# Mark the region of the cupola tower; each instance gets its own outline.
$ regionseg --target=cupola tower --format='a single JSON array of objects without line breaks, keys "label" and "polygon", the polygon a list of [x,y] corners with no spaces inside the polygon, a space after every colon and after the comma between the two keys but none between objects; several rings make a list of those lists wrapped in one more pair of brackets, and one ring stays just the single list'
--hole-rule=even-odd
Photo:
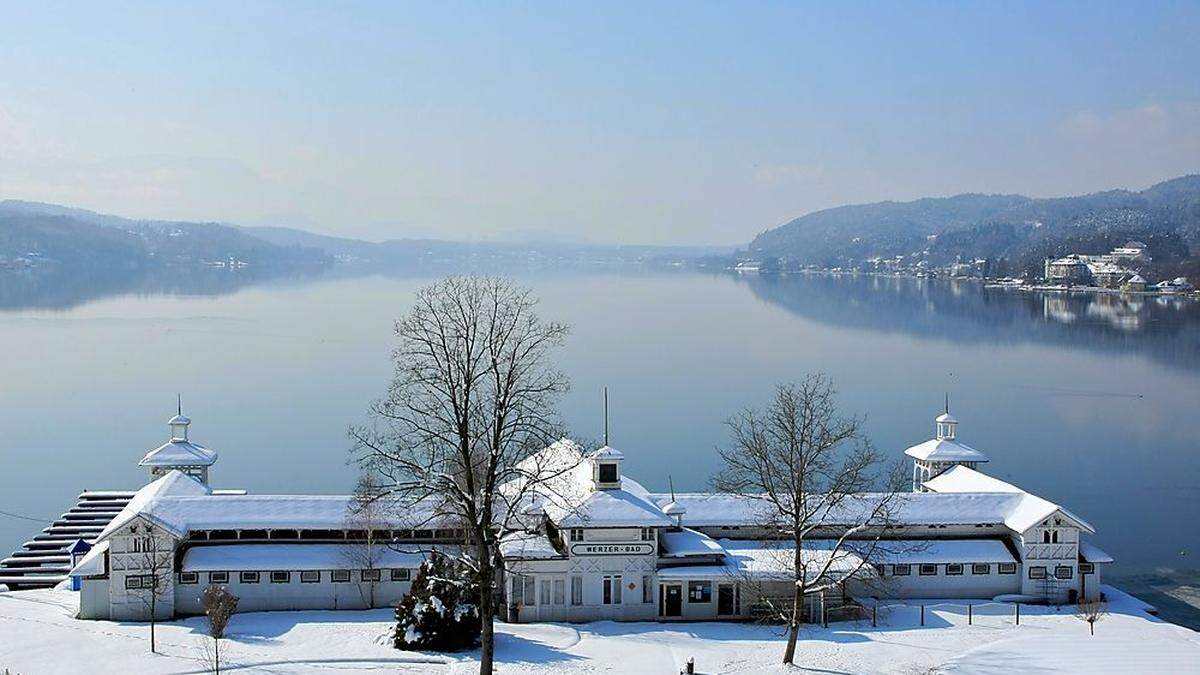
[{"label": "cupola tower", "polygon": [[149,469],[149,475],[151,482],[176,469],[198,480],[204,485],[208,485],[208,468],[217,461],[217,453],[203,446],[190,441],[188,430],[192,420],[182,414],[181,401],[177,401],[177,414],[168,421],[170,432],[169,441],[147,453],[138,464]]}]

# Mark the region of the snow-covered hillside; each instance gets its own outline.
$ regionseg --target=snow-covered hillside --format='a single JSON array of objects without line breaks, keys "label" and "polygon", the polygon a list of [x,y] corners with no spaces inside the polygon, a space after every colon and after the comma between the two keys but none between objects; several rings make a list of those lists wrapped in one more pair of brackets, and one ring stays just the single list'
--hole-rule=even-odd
[{"label": "snow-covered hillside", "polygon": [[[1089,637],[1086,625],[1066,610],[1058,614],[1051,608],[1023,607],[1020,627],[1005,606],[978,608],[969,626],[964,607],[927,601],[926,627],[920,626],[917,603],[881,610],[877,629],[867,621],[805,629],[797,663],[817,671],[858,673],[1139,672],[1200,673],[1200,634],[1145,615],[1140,601],[1109,587],[1110,613]],[[692,656],[700,673],[783,672],[776,663],[782,652],[782,632],[774,627],[728,623],[659,624],[602,622],[587,624],[498,624],[500,673],[673,673]],[[78,597],[69,591],[0,592],[0,668],[27,675],[47,673],[204,673],[205,650],[200,618],[159,625],[159,656],[149,654],[147,625],[73,619]],[[222,650],[228,668],[277,673],[390,672],[471,672],[477,668],[473,653],[452,656],[398,652],[388,645],[389,610],[356,612],[311,611],[246,614],[234,617]]]}]

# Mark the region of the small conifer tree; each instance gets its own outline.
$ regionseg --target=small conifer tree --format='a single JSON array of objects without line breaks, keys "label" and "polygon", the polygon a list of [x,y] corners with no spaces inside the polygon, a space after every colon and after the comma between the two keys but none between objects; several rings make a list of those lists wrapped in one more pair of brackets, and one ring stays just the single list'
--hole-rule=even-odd
[{"label": "small conifer tree", "polygon": [[435,554],[421,565],[413,582],[411,592],[398,604],[395,614],[394,646],[398,649],[409,650],[456,651],[475,647],[479,642],[481,627],[478,587],[472,582],[470,573],[444,556]]}]

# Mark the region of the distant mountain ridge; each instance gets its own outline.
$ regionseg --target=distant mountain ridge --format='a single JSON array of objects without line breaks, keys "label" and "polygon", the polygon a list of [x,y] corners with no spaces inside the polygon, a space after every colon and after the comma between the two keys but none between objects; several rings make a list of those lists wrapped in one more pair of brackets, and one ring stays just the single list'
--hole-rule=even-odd
[{"label": "distant mountain ridge", "polygon": [[960,256],[1007,258],[1026,264],[1039,256],[1067,252],[1070,247],[1100,248],[1120,239],[1144,239],[1158,259],[1171,260],[1195,257],[1200,249],[1200,175],[1194,174],[1168,180],[1141,191],[1114,190],[1073,197],[1033,198],[1020,195],[963,194],[945,198],[926,198],[905,202],[892,201],[837,207],[808,214],[757,235],[748,247],[749,255],[760,259],[771,257],[802,264],[843,265],[877,256],[885,257],[922,255],[934,262],[948,262]]},{"label": "distant mountain ridge", "polygon": [[[535,269],[573,271],[619,266],[675,266],[707,256],[728,256],[734,247],[609,245],[578,241],[453,241],[433,239],[399,239],[377,242],[323,235],[285,226],[242,226],[223,223],[132,219],[71,207],[28,201],[0,200],[0,273],[34,275],[39,288],[54,290],[56,281],[67,279],[76,286],[88,285],[82,280],[104,278],[108,287],[144,288],[152,283],[161,286],[165,270],[225,268],[239,270],[244,284],[282,274],[309,274],[337,264],[361,272],[508,273]],[[230,285],[205,277],[201,284],[204,288],[221,289]],[[195,275],[174,276],[180,283],[190,283]]]},{"label": "distant mountain ridge", "polygon": [[129,219],[71,207],[17,200],[0,201],[0,259],[11,265],[18,260],[28,267],[51,268],[103,267],[110,269],[146,269],[179,266],[226,264],[230,261],[262,268],[289,268],[299,266],[323,266],[332,262],[332,257],[317,248],[275,244],[249,234],[236,227],[219,223]]}]

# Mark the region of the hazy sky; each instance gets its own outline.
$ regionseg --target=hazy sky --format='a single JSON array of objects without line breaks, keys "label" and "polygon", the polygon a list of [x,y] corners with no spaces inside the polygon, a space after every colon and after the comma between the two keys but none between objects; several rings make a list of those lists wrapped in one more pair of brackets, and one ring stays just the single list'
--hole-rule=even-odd
[{"label": "hazy sky", "polygon": [[56,3],[0,2],[0,196],[57,202],[131,216],[290,224],[327,233],[376,238],[396,236],[487,237],[515,231],[544,231],[601,241],[732,243],[811,210],[847,203],[980,191],[1054,195],[1147,185],[1200,167],[1200,3],[1038,3],[639,3],[451,4],[250,2]]}]

